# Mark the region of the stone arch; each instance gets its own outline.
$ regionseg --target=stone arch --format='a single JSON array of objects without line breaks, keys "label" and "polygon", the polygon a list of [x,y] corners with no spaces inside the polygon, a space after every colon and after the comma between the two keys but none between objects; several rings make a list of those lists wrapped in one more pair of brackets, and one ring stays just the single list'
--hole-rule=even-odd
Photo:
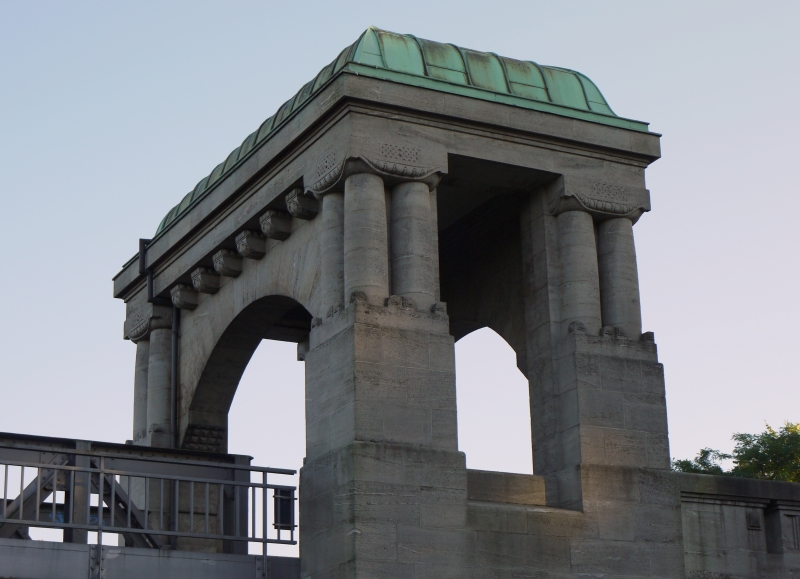
[{"label": "stone arch", "polygon": [[190,399],[185,401],[186,408],[182,417],[182,448],[199,450],[225,451],[227,447],[227,421],[228,413],[240,380],[256,348],[265,339],[300,343],[306,340],[311,327],[312,317],[305,306],[294,299],[283,295],[269,295],[254,300],[235,315],[220,334],[204,365]]},{"label": "stone arch", "polygon": [[447,304],[451,333],[456,340],[487,326],[502,337],[516,352],[518,368],[527,376],[527,355],[523,274],[523,264],[518,195],[501,195],[486,202],[467,215],[458,223],[440,232],[440,272],[441,300]]}]

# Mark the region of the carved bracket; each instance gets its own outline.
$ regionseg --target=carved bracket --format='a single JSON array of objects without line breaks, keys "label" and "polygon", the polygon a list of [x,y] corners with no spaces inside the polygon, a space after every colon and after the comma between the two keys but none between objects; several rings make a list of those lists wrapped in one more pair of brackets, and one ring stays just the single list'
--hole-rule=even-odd
[{"label": "carved bracket", "polygon": [[170,293],[172,302],[177,308],[188,310],[194,310],[198,306],[199,300],[199,295],[192,287],[185,284],[178,284],[170,290]]},{"label": "carved bracket", "polygon": [[270,209],[260,218],[261,231],[269,238],[280,240],[284,240],[288,238],[291,233],[291,223],[292,215],[286,212]]},{"label": "carved bracket", "polygon": [[563,176],[554,185],[551,189],[549,197],[549,208],[552,214],[556,215],[565,211],[576,210],[583,210],[600,219],[612,217],[626,217],[635,223],[644,212],[651,211],[649,191],[643,188],[630,187]]},{"label": "carved bracket", "polygon": [[192,284],[197,291],[209,294],[213,294],[220,290],[220,276],[214,271],[205,267],[199,267],[194,270],[191,273]]},{"label": "carved bracket", "polygon": [[244,230],[237,235],[235,239],[237,250],[241,256],[251,259],[261,259],[266,253],[266,238],[261,232],[250,230]]},{"label": "carved bracket", "polygon": [[296,188],[287,194],[285,201],[289,212],[292,216],[299,219],[308,220],[313,219],[319,211],[319,204],[318,200],[311,196],[305,194],[301,188]]},{"label": "carved bracket", "polygon": [[228,277],[238,277],[242,271],[242,258],[234,251],[227,249],[221,249],[212,256],[215,271],[219,274]]}]

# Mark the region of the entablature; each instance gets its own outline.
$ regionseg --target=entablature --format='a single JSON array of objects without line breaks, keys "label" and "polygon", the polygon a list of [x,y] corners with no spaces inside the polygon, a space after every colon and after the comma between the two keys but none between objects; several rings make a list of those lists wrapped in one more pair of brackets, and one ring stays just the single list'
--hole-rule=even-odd
[{"label": "entablature", "polygon": [[[424,88],[395,84],[377,79],[342,75],[318,94],[295,117],[260,146],[148,245],[145,265],[154,272],[154,295],[168,298],[170,288],[177,283],[191,284],[190,272],[200,266],[213,268],[212,255],[221,249],[235,250],[234,237],[243,230],[261,230],[259,220],[267,209],[292,213],[285,199],[300,186],[307,195],[320,195],[341,185],[348,171],[376,172],[388,181],[421,180],[433,188],[447,169],[449,155],[489,157],[558,174],[592,175],[595,181],[643,188],[643,169],[660,156],[659,136],[497,103],[479,101],[455,94],[435,93]],[[136,259],[130,261],[114,279],[114,296],[127,301],[144,288]]]}]

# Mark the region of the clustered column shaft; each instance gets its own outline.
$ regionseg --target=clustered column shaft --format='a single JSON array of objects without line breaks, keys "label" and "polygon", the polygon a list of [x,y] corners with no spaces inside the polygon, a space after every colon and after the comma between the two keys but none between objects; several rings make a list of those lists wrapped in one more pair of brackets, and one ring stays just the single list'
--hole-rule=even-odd
[{"label": "clustered column shaft", "polygon": [[572,322],[579,322],[585,325],[587,332],[597,335],[601,327],[601,310],[597,255],[593,220],[590,214],[583,211],[567,211],[557,215],[558,247],[562,271],[561,288],[561,320],[566,328]]},{"label": "clustered column shaft", "polygon": [[133,442],[138,442],[146,437],[148,428],[147,410],[148,386],[149,348],[150,344],[149,340],[140,340],[136,345],[137,347],[135,365],[134,392]]},{"label": "clustered column shaft", "polygon": [[638,337],[641,333],[641,312],[636,255],[631,221],[627,217],[606,219],[598,224],[598,256],[600,279],[600,289],[603,325],[621,328],[629,337]]},{"label": "clustered column shaft", "polygon": [[585,211],[572,210],[557,215],[558,249],[562,268],[561,291],[561,320],[567,328],[571,322],[581,322],[589,333],[595,334],[603,327],[615,327],[621,329],[627,337],[636,338],[641,334],[641,314],[636,257],[631,219],[626,217],[610,218],[595,224],[591,215]]},{"label": "clustered column shaft", "polygon": [[322,199],[321,209],[322,229],[320,234],[322,291],[321,308],[322,313],[328,313],[331,309],[341,307],[344,299],[344,257],[343,253],[344,235],[344,197],[342,193],[333,192],[325,195]]},{"label": "clustered column shaft", "polygon": [[392,293],[412,299],[418,308],[428,310],[436,301],[436,292],[433,259],[431,212],[431,198],[428,185],[418,182],[399,183],[393,188],[391,198],[391,235]]},{"label": "clustered column shaft", "polygon": [[389,294],[388,259],[388,239],[386,209],[386,198],[382,178],[376,175],[363,173],[349,176],[345,182],[344,205],[344,277],[345,300],[348,300],[353,292],[363,292],[371,304],[382,305]]},{"label": "clustered column shaft", "polygon": [[150,446],[163,447],[170,447],[170,402],[171,358],[171,329],[167,328],[151,329],[149,352],[149,366],[147,380],[147,429],[150,436]]}]

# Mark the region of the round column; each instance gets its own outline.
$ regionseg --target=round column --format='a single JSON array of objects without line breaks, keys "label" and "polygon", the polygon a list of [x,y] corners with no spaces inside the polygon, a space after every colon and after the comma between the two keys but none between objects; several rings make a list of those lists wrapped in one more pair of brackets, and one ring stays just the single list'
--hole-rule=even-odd
[{"label": "round column", "polygon": [[171,366],[171,328],[166,328],[152,329],[150,334],[149,361],[147,384],[147,430],[150,437],[150,446],[163,447],[170,447],[170,392]]},{"label": "round column", "polygon": [[428,310],[436,301],[436,292],[432,254],[431,198],[428,185],[418,182],[399,183],[393,188],[391,198],[391,266],[392,294],[412,299],[419,310]]},{"label": "round column", "polygon": [[388,269],[388,243],[385,194],[383,180],[378,176],[370,174],[356,174],[348,177],[345,182],[344,206],[344,299],[348,300],[353,292],[363,292],[371,304],[382,305],[389,294]]},{"label": "round column", "polygon": [[591,215],[583,211],[565,211],[557,216],[558,245],[562,274],[560,290],[561,296],[560,302],[562,323],[566,329],[572,321],[584,324],[587,332],[597,336],[601,327],[601,311],[597,253],[594,226]]},{"label": "round column", "polygon": [[150,340],[140,340],[136,345],[135,373],[134,382],[134,400],[133,423],[133,442],[137,443],[146,437],[148,428],[147,416],[148,382],[149,352]]},{"label": "round column", "polygon": [[324,316],[333,309],[341,307],[344,302],[344,197],[342,193],[333,192],[327,194],[322,198],[321,209],[322,229],[320,233],[321,263],[321,293],[321,311]]},{"label": "round column", "polygon": [[597,238],[601,302],[602,306],[602,322],[604,326],[613,326],[622,329],[627,336],[634,339],[641,335],[642,326],[637,262],[631,221],[625,217],[608,219],[599,223]]}]

